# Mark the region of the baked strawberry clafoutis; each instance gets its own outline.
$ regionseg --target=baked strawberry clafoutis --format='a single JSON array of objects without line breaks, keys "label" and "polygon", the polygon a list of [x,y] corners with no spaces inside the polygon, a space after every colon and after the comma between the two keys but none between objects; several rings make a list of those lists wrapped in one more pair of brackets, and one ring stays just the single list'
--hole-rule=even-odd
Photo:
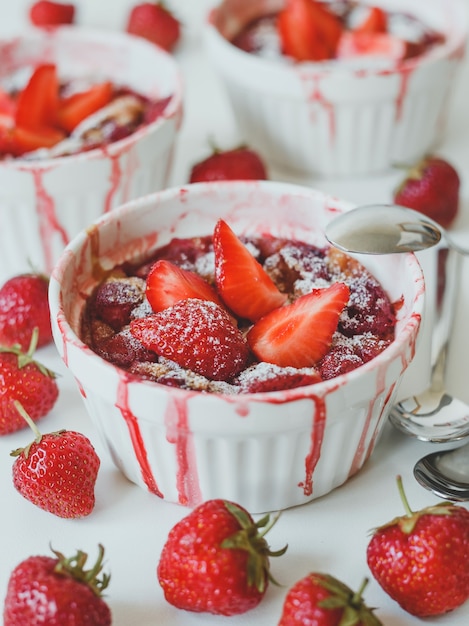
[{"label": "baked strawberry clafoutis", "polygon": [[219,220],[212,235],[172,240],[145,262],[134,265],[127,263],[115,268],[99,285],[88,300],[82,322],[82,338],[98,355],[134,375],[170,386],[207,392],[230,394],[252,393],[294,388],[330,379],[357,368],[381,353],[394,339],[395,309],[378,280],[358,261],[332,247],[317,247],[311,244],[270,236],[238,237],[226,222]]}]

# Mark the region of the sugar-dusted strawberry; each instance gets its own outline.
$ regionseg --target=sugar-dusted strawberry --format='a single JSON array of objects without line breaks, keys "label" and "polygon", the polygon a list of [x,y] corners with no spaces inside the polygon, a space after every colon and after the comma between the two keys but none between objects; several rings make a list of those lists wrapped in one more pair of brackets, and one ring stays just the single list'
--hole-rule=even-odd
[{"label": "sugar-dusted strawberry", "polygon": [[459,174],[453,165],[446,160],[436,156],[428,155],[408,170],[404,179],[394,193],[394,203],[408,207],[418,211],[431,218],[446,228],[450,226],[458,215],[459,206],[460,178]]},{"label": "sugar-dusted strawberry", "polygon": [[89,569],[85,569],[88,555],[79,549],[75,555],[68,557],[53,549],[54,556],[37,555],[26,558],[14,568],[9,578],[3,610],[4,626],[40,626],[55,625],[60,626],[110,626],[112,622],[111,612],[103,597],[103,593],[109,584],[110,575],[103,572],[104,548],[99,544],[99,553],[95,564]]},{"label": "sugar-dusted strawberry", "polygon": [[340,315],[348,301],[350,293],[349,287],[343,283],[337,282],[326,288],[315,290],[299,298],[291,304],[275,309],[256,322],[247,335],[249,346],[258,359],[284,367],[289,366],[300,368],[313,366],[327,353],[338,325]]},{"label": "sugar-dusted strawberry", "polygon": [[367,562],[373,575],[384,590],[388,594],[406,611],[421,618],[440,615],[453,610],[469,599],[469,510],[445,501],[415,512],[411,510],[403,489],[402,480],[398,475],[398,487],[405,510],[405,514],[374,530],[372,537],[367,548]]},{"label": "sugar-dusted strawberry", "polygon": [[48,287],[49,281],[46,276],[36,273],[28,273],[15,276],[7,280],[0,289],[0,344],[7,346],[18,344],[25,350],[30,346],[33,330],[38,329],[37,347],[45,346],[52,341],[52,335],[48,297]]},{"label": "sugar-dusted strawberry", "polygon": [[173,306],[145,318],[133,320],[130,325],[131,332],[145,347],[178,364],[212,380],[222,380],[227,381],[240,372],[245,366],[249,355],[249,351],[245,338],[235,325],[227,312],[215,303],[211,301],[191,298],[177,302]]},{"label": "sugar-dusted strawberry", "polygon": [[205,612],[228,616],[244,613],[258,606],[265,594],[271,577],[269,557],[285,554],[286,547],[276,552],[271,551],[265,536],[277,519],[266,516],[256,522],[244,508],[233,502],[215,498],[198,506],[171,529],[161,554],[157,569],[157,575],[167,601],[178,608],[198,612]]},{"label": "sugar-dusted strawberry", "polygon": [[130,322],[131,314],[134,308],[143,302],[145,290],[145,280],[135,277],[110,276],[98,286],[93,296],[93,308],[95,317],[104,322],[115,331],[119,331]]},{"label": "sugar-dusted strawberry", "polygon": [[215,227],[213,237],[213,243],[215,254],[215,276],[217,289],[226,306],[240,317],[254,321],[276,308],[281,306],[285,303],[287,296],[280,291],[261,265],[224,220],[219,219]]},{"label": "sugar-dusted strawberry", "polygon": [[258,393],[276,391],[296,388],[318,383],[323,379],[317,370],[313,368],[298,369],[289,367],[282,368],[270,363],[262,362],[256,364],[242,372],[237,380],[243,393]]},{"label": "sugar-dusted strawberry", "polygon": [[59,391],[54,373],[37,361],[33,360],[33,355],[36,348],[36,341],[37,333],[33,333],[28,353],[22,352],[19,346],[11,346],[5,347],[0,345],[0,435],[11,433],[25,427],[26,423],[15,407],[15,402],[20,402],[29,414],[32,420],[38,420],[48,414],[54,406],[59,395]]},{"label": "sugar-dusted strawberry", "polygon": [[204,279],[194,272],[179,267],[167,260],[162,259],[155,262],[151,268],[147,277],[146,290],[146,296],[153,310],[157,312],[169,307],[181,300],[191,298],[195,298],[212,301],[222,306],[220,299],[217,293]]},{"label": "sugar-dusted strawberry", "polygon": [[58,78],[56,65],[51,63],[44,63],[37,66],[31,75],[27,84],[21,91],[18,97],[16,112],[16,126],[27,129],[38,130],[55,126],[57,119],[57,114],[59,101]]},{"label": "sugar-dusted strawberry", "polygon": [[266,180],[268,177],[266,166],[258,152],[247,146],[243,145],[232,149],[224,150],[214,148],[211,154],[206,158],[193,165],[190,174],[189,183],[199,182],[227,180]]},{"label": "sugar-dusted strawberry", "polygon": [[288,591],[284,601],[281,618],[277,626],[339,626],[343,625],[358,626],[382,626],[382,622],[374,615],[374,609],[368,608],[363,599],[362,594],[369,580],[365,579],[359,591],[355,592],[338,579],[328,574],[312,572],[296,582]]},{"label": "sugar-dusted strawberry", "polygon": [[104,82],[95,84],[85,91],[78,92],[60,101],[57,113],[57,122],[59,126],[70,134],[80,122],[97,111],[109,104],[113,96],[113,86],[109,80]]},{"label": "sugar-dusted strawberry", "polygon": [[370,6],[363,21],[356,26],[355,31],[358,32],[381,33],[387,32],[387,14],[385,10],[380,7],[374,6]]},{"label": "sugar-dusted strawberry", "polygon": [[284,7],[279,14],[277,24],[283,52],[298,61],[320,61],[334,58],[343,29],[341,22],[324,4],[315,0],[286,0]]},{"label": "sugar-dusted strawberry", "polygon": [[38,507],[61,518],[80,518],[89,515],[93,510],[95,503],[94,489],[100,464],[100,460],[93,446],[88,438],[79,432],[67,430],[41,434],[34,422],[19,402],[14,402],[16,409],[35,434],[34,440],[26,447],[17,449],[10,453],[15,459],[12,470],[14,487],[25,498]]},{"label": "sugar-dusted strawberry", "polygon": [[154,2],[145,2],[137,4],[130,11],[126,27],[127,32],[146,39],[170,52],[174,49],[181,37],[181,24],[172,11],[169,10],[161,0]]},{"label": "sugar-dusted strawberry", "polygon": [[29,11],[30,20],[33,25],[41,27],[49,27],[58,26],[64,24],[73,24],[75,19],[75,6],[71,3],[55,2],[48,0],[38,0],[31,5]]}]

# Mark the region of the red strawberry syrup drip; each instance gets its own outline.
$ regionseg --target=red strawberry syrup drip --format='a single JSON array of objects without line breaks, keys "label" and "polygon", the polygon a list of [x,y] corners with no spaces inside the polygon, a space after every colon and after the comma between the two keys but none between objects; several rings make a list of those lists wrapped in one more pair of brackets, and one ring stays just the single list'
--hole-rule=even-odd
[{"label": "red strawberry syrup drip", "polygon": [[321,450],[326,422],[326,405],[324,397],[320,398],[314,395],[311,399],[313,400],[315,407],[311,432],[311,445],[310,450],[305,459],[305,478],[304,482],[298,485],[303,488],[304,496],[311,496],[313,492],[313,474],[320,457]]},{"label": "red strawberry syrup drip", "polygon": [[397,121],[401,119],[403,110],[403,104],[406,98],[407,94],[409,81],[415,67],[413,64],[409,66],[404,66],[399,70],[400,76],[400,81],[399,90],[396,101],[396,119]]},{"label": "red strawberry syrup drip", "polygon": [[[329,133],[331,143],[334,142],[336,131],[336,125],[334,109],[334,105],[325,98],[321,90],[321,80],[322,76],[320,74],[310,75],[309,73],[298,70],[299,76],[305,90],[308,102],[309,102],[313,105],[316,103],[320,104],[324,108],[328,115]],[[314,106],[312,106],[310,112],[311,117],[314,122],[315,113]]]},{"label": "red strawberry syrup drip", "polygon": [[128,399],[128,392],[129,378],[123,372],[119,374],[119,385],[118,385],[116,406],[120,411],[127,425],[133,448],[140,467],[143,480],[150,492],[164,499],[164,497],[157,485],[152,472],[143,440],[136,417],[129,408]]},{"label": "red strawberry syrup drip", "polygon": [[109,190],[107,192],[105,201],[104,206],[104,212],[106,213],[113,209],[114,203],[114,198],[120,186],[121,179],[122,173],[120,162],[120,154],[115,155],[111,155],[105,150],[103,150],[108,157],[111,163],[110,186]]}]

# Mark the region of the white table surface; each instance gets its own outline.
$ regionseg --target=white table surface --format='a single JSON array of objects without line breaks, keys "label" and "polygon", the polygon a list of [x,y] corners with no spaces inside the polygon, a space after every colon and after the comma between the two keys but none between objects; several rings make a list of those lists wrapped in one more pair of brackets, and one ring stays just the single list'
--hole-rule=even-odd
[{"label": "white table surface", "polygon": [[[364,577],[371,578],[364,596],[369,605],[377,607],[376,614],[386,626],[411,626],[423,623],[406,613],[383,592],[366,567],[366,551],[369,530],[403,512],[395,484],[396,475],[401,473],[410,503],[416,509],[439,501],[435,496],[418,485],[413,476],[413,467],[418,458],[439,447],[408,438],[387,425],[372,457],[361,471],[347,483],[319,500],[284,512],[269,535],[271,546],[275,549],[289,543],[286,556],[272,560],[272,573],[284,586],[271,586],[259,607],[245,615],[229,618],[180,611],[166,603],[156,577],[156,568],[162,546],[171,527],[189,511],[180,506],[163,502],[127,481],[113,465],[86,413],[75,384],[58,357],[54,346],[39,350],[38,357],[61,375],[59,400],[51,413],[39,423],[44,432],[67,428],[81,431],[91,439],[102,461],[96,487],[96,507],[89,517],[79,520],[63,520],[34,507],[17,493],[12,484],[10,451],[27,443],[31,437],[24,431],[0,438],[0,488],[2,504],[0,518],[0,597],[3,601],[10,572],[17,563],[33,554],[49,554],[49,544],[66,554],[80,548],[95,558],[98,542],[106,548],[106,567],[113,575],[106,598],[112,610],[114,626],[195,625],[207,626],[277,624],[287,588],[310,571],[328,572],[356,589]],[[186,108],[171,181],[175,185],[186,183],[192,164],[209,154],[208,138],[212,136],[220,147],[229,148],[242,142],[225,94],[217,80],[201,46],[201,28],[210,0],[166,0],[184,23],[183,41],[176,53],[184,74],[186,89]],[[461,213],[452,230],[455,238],[469,247],[469,124],[467,113],[469,94],[469,57],[461,73],[454,95],[446,137],[438,152],[453,162],[462,176]],[[448,384],[452,392],[469,403],[469,335],[465,321],[469,311],[469,263],[467,259],[464,264],[461,290],[450,358]],[[270,171],[270,177],[314,186],[353,202],[390,202],[392,189],[402,174],[358,180],[307,180],[288,178],[284,173]],[[80,25],[111,29],[123,29],[131,0],[75,0]],[[20,29],[26,21],[27,0],[0,0],[0,34]],[[464,606],[435,622],[447,626],[466,626],[469,622],[469,605]]]}]

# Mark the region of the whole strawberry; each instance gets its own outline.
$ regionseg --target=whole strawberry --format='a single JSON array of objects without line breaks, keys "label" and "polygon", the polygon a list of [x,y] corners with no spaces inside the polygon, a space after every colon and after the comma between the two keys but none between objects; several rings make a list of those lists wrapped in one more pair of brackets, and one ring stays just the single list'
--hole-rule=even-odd
[{"label": "whole strawberry", "polygon": [[38,336],[37,347],[45,346],[52,341],[52,336],[48,298],[48,278],[40,274],[33,273],[15,276],[6,281],[0,289],[0,344],[7,345],[19,344],[25,350],[29,347],[34,328],[38,328]]},{"label": "whole strawberry", "polygon": [[400,477],[398,477],[398,487],[406,510],[406,514],[375,530],[367,549],[367,561],[373,575],[381,586],[404,610],[418,617],[436,616],[452,610],[464,603],[469,597],[469,511],[460,506],[445,502],[414,512],[410,508],[404,493]]},{"label": "whole strawberry", "polygon": [[130,12],[126,28],[127,32],[134,35],[142,37],[161,47],[169,52],[171,52],[179,41],[181,34],[181,24],[171,11],[166,7],[162,1],[155,2],[145,2],[135,5]]},{"label": "whole strawberry", "polygon": [[246,146],[241,146],[236,148],[224,151],[214,148],[211,155],[205,159],[195,164],[191,169],[189,183],[209,181],[232,180],[266,180],[268,177],[265,164],[259,154],[255,151]]},{"label": "whole strawberry", "polygon": [[158,579],[167,601],[178,608],[198,612],[206,612],[228,616],[244,613],[257,606],[262,599],[272,578],[269,569],[269,557],[282,555],[287,548],[272,553],[264,537],[275,521],[271,522],[269,516],[264,517],[256,523],[245,509],[234,503],[219,498],[208,501],[197,507],[173,527],[163,548],[157,570]]},{"label": "whole strawberry", "polygon": [[31,5],[29,13],[31,23],[36,26],[45,27],[56,26],[64,24],[73,24],[75,17],[75,8],[74,4],[70,3],[55,2],[47,0],[39,0]]},{"label": "whole strawberry", "polygon": [[455,168],[446,160],[433,156],[427,156],[408,171],[406,177],[393,194],[395,203],[419,211],[437,222],[442,226],[446,228],[452,224],[458,213],[459,205],[460,177]]},{"label": "whole strawberry", "polygon": [[107,588],[110,578],[108,574],[101,574],[104,554],[104,549],[100,544],[98,559],[91,569],[85,570],[87,554],[81,551],[69,558],[54,550],[54,557],[44,556],[31,556],[17,565],[11,574],[8,584],[4,605],[3,617],[5,626],[110,626],[112,621],[110,609],[102,597],[103,591]]},{"label": "whole strawberry", "polygon": [[66,518],[80,518],[89,515],[93,510],[95,503],[94,489],[100,464],[100,460],[88,438],[79,432],[63,430],[42,435],[18,402],[17,409],[29,424],[37,436],[28,446],[12,451],[11,456],[16,457],[12,470],[14,486],[21,495],[38,507],[59,517]]},{"label": "whole strawberry", "polygon": [[373,609],[368,608],[364,602],[362,596],[363,591],[368,582],[366,578],[358,592],[353,592],[346,584],[327,574],[313,572],[296,582],[289,590],[285,598],[281,617],[277,626],[380,626],[381,622],[373,613]]},{"label": "whole strawberry", "polygon": [[26,423],[17,410],[14,403],[19,401],[33,421],[37,420],[47,415],[53,408],[58,397],[59,391],[54,373],[33,358],[35,347],[36,332],[32,339],[28,353],[24,353],[19,346],[0,346],[0,435],[11,433],[26,427]]}]

